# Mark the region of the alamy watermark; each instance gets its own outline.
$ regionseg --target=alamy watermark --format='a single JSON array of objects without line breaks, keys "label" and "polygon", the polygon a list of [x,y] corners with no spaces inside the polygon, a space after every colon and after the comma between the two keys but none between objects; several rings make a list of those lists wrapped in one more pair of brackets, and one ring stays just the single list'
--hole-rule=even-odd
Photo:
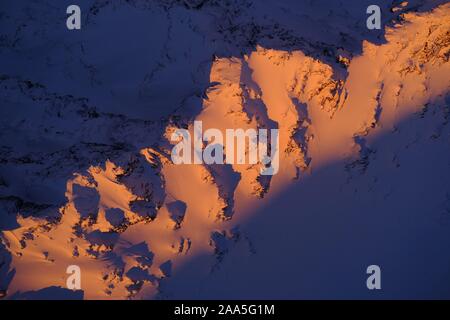
[{"label": "alamy watermark", "polygon": [[366,285],[369,290],[380,290],[381,288],[381,270],[380,266],[376,265],[370,265],[369,267],[368,265],[366,272],[369,276],[366,281]]},{"label": "alamy watermark", "polygon": [[[261,175],[273,175],[277,173],[279,169],[279,134],[278,129],[270,129],[270,144],[269,142],[268,129],[225,129],[225,136],[221,130],[214,128],[210,128],[203,132],[203,128],[202,121],[194,121],[193,134],[193,139],[188,129],[177,129],[171,134],[171,142],[178,142],[173,148],[171,154],[171,159],[174,164],[253,164],[261,163],[262,167],[260,171]],[[204,148],[204,142],[208,143]]]},{"label": "alamy watermark", "polygon": [[71,5],[67,7],[66,12],[66,13],[71,15],[67,17],[66,21],[66,25],[68,30],[80,30],[81,28],[81,10],[79,6],[77,5]]},{"label": "alamy watermark", "polygon": [[380,30],[381,28],[381,8],[377,5],[371,5],[367,7],[366,13],[371,15],[367,18],[366,23],[366,25],[369,30],[375,30],[373,29]]},{"label": "alamy watermark", "polygon": [[[72,4],[67,7],[66,12],[69,16],[66,19],[66,25],[68,30],[81,30],[81,10],[79,6]],[[366,13],[371,15],[366,19],[366,25],[369,30],[381,29],[381,8],[377,5],[371,5],[366,8]]]},{"label": "alamy watermark", "polygon": [[67,267],[66,272],[69,276],[66,281],[66,285],[68,289],[73,290],[81,290],[81,268],[77,265],[71,265]]}]

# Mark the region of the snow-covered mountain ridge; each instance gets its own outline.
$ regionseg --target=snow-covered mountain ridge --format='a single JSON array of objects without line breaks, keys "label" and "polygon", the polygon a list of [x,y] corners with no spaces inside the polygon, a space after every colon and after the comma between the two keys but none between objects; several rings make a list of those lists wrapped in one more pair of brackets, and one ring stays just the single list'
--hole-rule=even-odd
[{"label": "snow-covered mountain ridge", "polygon": [[[351,8],[337,2],[237,1],[99,1],[83,6],[88,9],[82,31],[76,36],[57,26],[56,7],[34,3],[24,7],[12,4],[1,15],[5,29],[0,38],[0,52],[4,56],[0,80],[1,119],[0,176],[1,239],[0,288],[8,298],[27,298],[44,288],[65,286],[67,265],[81,266],[83,298],[156,298],[203,297],[284,297],[283,284],[289,279],[299,290],[290,291],[293,297],[322,296],[315,290],[309,290],[305,272],[294,272],[294,265],[307,268],[306,249],[296,242],[309,234],[295,229],[316,226],[306,218],[314,213],[323,219],[324,227],[340,212],[342,221],[359,221],[361,229],[368,228],[357,212],[383,211],[373,220],[392,224],[392,237],[400,226],[431,236],[428,260],[438,262],[432,283],[443,276],[450,260],[442,255],[448,247],[449,161],[450,5],[437,1],[412,1],[403,7],[399,1],[383,1],[383,8],[396,8],[382,19],[388,27],[374,36],[365,27],[364,2]],[[271,178],[259,175],[258,165],[173,165],[170,160],[170,132],[179,127],[192,129],[193,120],[201,120],[205,128],[278,128],[280,132],[280,172]],[[268,275],[268,288],[258,284],[247,288],[242,278],[247,276],[250,283]],[[404,217],[407,207],[418,225],[395,223]],[[350,260],[364,270],[362,254]],[[383,248],[377,256],[382,261],[392,253]],[[399,288],[386,295],[409,296]],[[280,263],[291,272],[278,276]],[[281,212],[272,206],[281,202],[287,208]],[[20,14],[27,23],[11,23]],[[313,182],[324,174],[332,179]],[[44,13],[40,15],[31,14],[32,7]],[[421,216],[425,207],[433,217]],[[420,193],[417,204],[409,198]],[[391,262],[393,271],[402,263]],[[115,40],[104,34],[115,33]],[[228,276],[234,279],[227,287]]]}]

